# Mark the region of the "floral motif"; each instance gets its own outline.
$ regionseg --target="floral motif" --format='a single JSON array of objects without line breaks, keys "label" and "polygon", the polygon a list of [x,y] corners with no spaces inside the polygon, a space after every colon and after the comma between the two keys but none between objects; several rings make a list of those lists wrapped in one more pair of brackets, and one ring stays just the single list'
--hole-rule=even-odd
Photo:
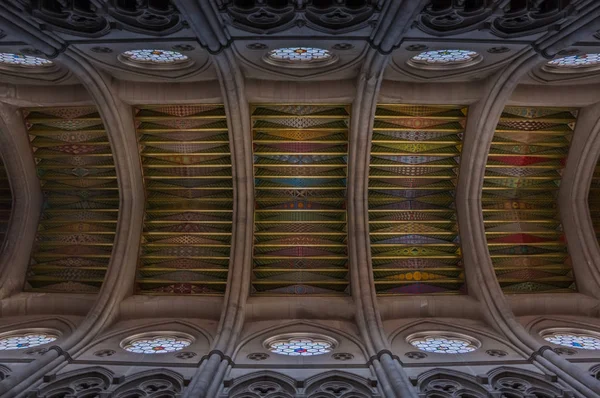
[{"label": "floral motif", "polygon": [[428,335],[423,337],[411,339],[409,343],[414,346],[423,351],[436,353],[449,354],[457,354],[468,353],[474,351],[478,348],[473,342],[465,338],[452,337],[441,335]]},{"label": "floral motif", "polygon": [[328,341],[307,337],[298,338],[280,339],[272,341],[268,344],[270,351],[276,354],[292,356],[312,356],[325,354],[331,352],[332,348],[332,343]]},{"label": "floral motif", "polygon": [[158,336],[143,337],[132,340],[122,347],[126,350],[133,353],[152,354],[159,354],[179,351],[188,346],[193,342],[188,339],[179,337],[163,335]]},{"label": "floral motif", "polygon": [[30,333],[17,333],[8,335],[0,338],[0,350],[10,350],[23,349],[41,345],[47,344],[56,340],[59,336],[48,333],[40,333],[32,332]]},{"label": "floral motif", "polygon": [[555,332],[543,336],[544,340],[558,345],[587,350],[600,350],[600,338],[598,337],[586,334],[577,334],[566,332]]}]

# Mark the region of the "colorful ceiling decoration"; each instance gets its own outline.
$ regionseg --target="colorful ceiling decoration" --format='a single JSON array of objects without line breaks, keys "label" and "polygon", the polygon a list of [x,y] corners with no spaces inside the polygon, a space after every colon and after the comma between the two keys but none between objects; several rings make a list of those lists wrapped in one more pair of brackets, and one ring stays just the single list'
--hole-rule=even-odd
[{"label": "colorful ceiling decoration", "polygon": [[215,294],[220,295],[224,293],[227,279],[231,242],[233,207],[233,186],[228,131],[224,107],[220,105],[205,104],[201,105],[172,105],[139,107],[136,114],[136,124],[143,167],[146,191],[146,203],[142,251],[137,276],[137,291],[146,294],[171,294],[180,295]]},{"label": "colorful ceiling decoration", "polygon": [[8,178],[6,172],[1,156],[0,158],[0,248],[2,247],[6,234],[11,213],[12,205],[12,196]]},{"label": "colorful ceiling decoration", "polygon": [[597,239],[600,245],[600,158],[596,165],[591,184],[589,192],[588,200],[590,212],[591,219]]},{"label": "colorful ceiling decoration", "polygon": [[255,206],[253,294],[319,294],[323,295],[348,293],[346,188],[349,107],[342,105],[259,105],[252,108],[252,119],[254,146]]},{"label": "colorful ceiling decoration", "polygon": [[382,105],[377,106],[373,132],[369,178],[369,219],[372,261],[376,291],[382,295],[409,294],[465,294],[465,284],[454,199],[461,152],[461,144],[466,122],[467,108],[456,106]]},{"label": "colorful ceiling decoration", "polygon": [[109,141],[100,116],[94,106],[87,107],[41,108],[32,109],[24,111],[25,121],[30,137],[44,198],[42,214],[30,265],[27,276],[26,290],[34,291],[78,292],[89,293],[97,292],[102,284],[111,255],[118,217],[119,198],[116,173]]},{"label": "colorful ceiling decoration", "polygon": [[505,293],[571,292],[576,290],[565,239],[560,221],[557,202],[559,186],[578,112],[574,109],[517,107],[510,106],[505,108],[496,129],[487,162],[482,195],[482,207],[487,241],[491,258],[500,284]]}]

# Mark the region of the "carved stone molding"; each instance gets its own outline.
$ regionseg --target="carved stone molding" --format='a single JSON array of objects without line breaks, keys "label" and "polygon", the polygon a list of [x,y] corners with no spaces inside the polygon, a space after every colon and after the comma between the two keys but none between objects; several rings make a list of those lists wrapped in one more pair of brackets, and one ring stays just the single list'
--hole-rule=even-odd
[{"label": "carved stone molding", "polygon": [[45,28],[78,36],[93,37],[99,37],[108,34],[115,25],[134,32],[152,35],[162,36],[171,34],[183,28],[184,22],[178,10],[170,0],[12,0],[21,8],[36,19],[42,22]]},{"label": "carved stone molding", "polygon": [[367,26],[374,15],[380,11],[377,4],[379,2],[372,0],[344,1],[326,0],[318,1],[312,0],[226,0],[220,4],[220,11],[224,14],[224,18],[232,25],[243,30],[258,33],[271,33],[286,30],[295,26],[305,26],[320,31],[331,33],[347,32],[360,29]]},{"label": "carved stone molding", "polygon": [[502,0],[431,0],[417,19],[418,28],[434,36],[446,36],[458,34],[477,29],[489,29],[494,35],[506,38],[524,36],[544,31],[561,22],[575,10],[574,4],[578,0],[541,0],[537,1],[519,0],[506,1]]},{"label": "carved stone molding", "polygon": [[486,21],[492,14],[502,1],[498,0],[433,0],[423,11],[417,20],[421,30],[437,36],[442,36],[456,34],[484,27]]}]

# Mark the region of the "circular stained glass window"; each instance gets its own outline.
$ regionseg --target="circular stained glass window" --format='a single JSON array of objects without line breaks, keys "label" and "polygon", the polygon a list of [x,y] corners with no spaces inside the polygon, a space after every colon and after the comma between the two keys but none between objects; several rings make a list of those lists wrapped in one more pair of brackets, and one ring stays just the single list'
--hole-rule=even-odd
[{"label": "circular stained glass window", "polygon": [[327,336],[307,334],[294,334],[292,335],[278,336],[268,339],[264,344],[267,349],[273,353],[281,355],[294,356],[313,356],[326,354],[331,352],[337,345],[337,341],[334,339]]},{"label": "circular stained glass window", "polygon": [[0,64],[14,67],[33,68],[40,68],[54,66],[54,63],[50,60],[38,57],[19,54],[9,53],[0,53]]},{"label": "circular stained glass window", "polygon": [[570,56],[560,58],[547,62],[543,69],[549,72],[560,73],[567,73],[586,72],[600,70],[600,54],[582,54]]},{"label": "circular stained glass window", "polygon": [[25,331],[10,332],[1,336],[0,337],[0,350],[11,350],[24,349],[42,345],[50,343],[58,339],[59,335],[58,332],[31,330]]},{"label": "circular stained glass window", "polygon": [[407,338],[408,343],[420,350],[433,353],[448,354],[462,354],[472,352],[478,349],[480,345],[478,341],[467,336],[450,333],[435,333],[421,333],[417,335],[412,335]]},{"label": "circular stained glass window", "polygon": [[436,50],[426,51],[414,56],[407,61],[407,64],[413,67],[421,69],[438,70],[448,70],[472,66],[479,63],[483,60],[482,56],[477,52],[468,50],[448,49],[444,50]]},{"label": "circular stained glass window", "polygon": [[296,67],[319,66],[329,65],[337,61],[337,56],[331,52],[325,49],[310,47],[289,47],[287,48],[279,48],[268,52],[264,58],[264,60],[268,63],[279,66]]},{"label": "circular stained glass window", "polygon": [[542,332],[543,339],[554,344],[574,348],[588,350],[600,350],[600,335],[593,334],[588,332],[574,332],[566,330],[559,330],[555,329],[551,331]]},{"label": "circular stained glass window", "polygon": [[129,352],[144,354],[161,354],[179,351],[187,347],[193,343],[193,339],[192,336],[179,334],[167,333],[154,333],[150,334],[146,334],[133,336],[125,340],[120,344],[122,348]]},{"label": "circular stained glass window", "polygon": [[189,66],[194,63],[189,57],[179,52],[166,50],[152,49],[127,50],[119,55],[119,60],[124,63],[132,66],[141,67],[145,67],[163,69],[177,69]]}]

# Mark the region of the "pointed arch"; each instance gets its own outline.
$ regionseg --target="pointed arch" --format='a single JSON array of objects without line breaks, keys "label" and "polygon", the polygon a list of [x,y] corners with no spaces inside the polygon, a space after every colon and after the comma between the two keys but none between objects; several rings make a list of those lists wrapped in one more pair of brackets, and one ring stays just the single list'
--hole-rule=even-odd
[{"label": "pointed arch", "polygon": [[335,370],[323,373],[309,378],[305,381],[306,387],[305,395],[309,398],[374,398],[380,396],[376,390],[370,384],[368,380],[357,375]]},{"label": "pointed arch", "polygon": [[436,368],[428,371],[418,376],[417,384],[419,392],[424,398],[485,398],[489,396],[489,392],[481,384],[476,377],[464,373],[449,369]]},{"label": "pointed arch", "polygon": [[268,371],[261,371],[245,375],[234,380],[233,385],[224,389],[221,396],[223,398],[292,398],[296,397],[297,391],[295,387],[296,381],[290,377],[276,372]]},{"label": "pointed arch", "polygon": [[76,398],[83,398],[92,397],[108,390],[113,380],[113,372],[102,367],[88,367],[58,375],[56,379],[46,386],[39,389],[33,397],[42,398],[61,398],[65,396]]},{"label": "pointed arch", "polygon": [[572,396],[571,392],[566,391],[559,385],[546,379],[544,375],[539,374],[519,368],[500,367],[488,372],[489,383],[494,391],[509,397],[522,398],[526,398],[532,396],[539,398],[566,398]]},{"label": "pointed arch", "polygon": [[111,397],[120,398],[156,397],[165,398],[176,398],[183,390],[184,384],[184,380],[183,376],[168,369],[155,369],[142,372],[127,377],[123,385],[111,393]]}]

